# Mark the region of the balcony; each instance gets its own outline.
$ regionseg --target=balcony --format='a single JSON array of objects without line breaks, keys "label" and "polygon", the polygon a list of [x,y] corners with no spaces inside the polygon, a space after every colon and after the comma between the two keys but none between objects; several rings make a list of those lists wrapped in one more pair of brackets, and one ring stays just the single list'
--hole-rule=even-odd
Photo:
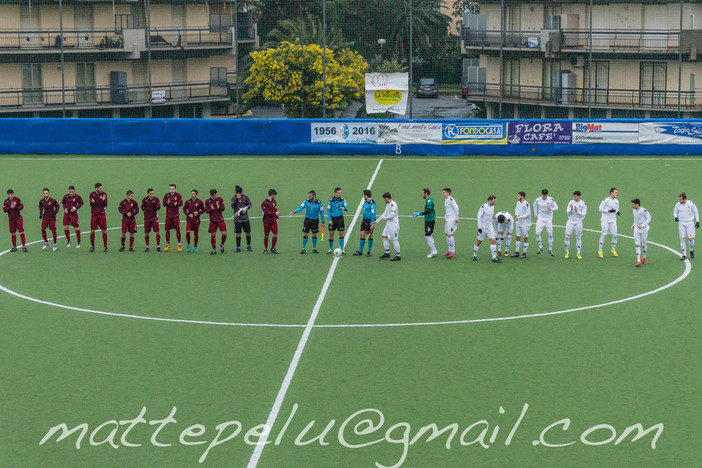
[{"label": "balcony", "polygon": [[[575,88],[561,88],[525,85],[502,85],[502,101],[508,103],[554,106],[575,107],[584,107],[588,106],[606,108],[633,108],[645,110],[677,110],[679,101],[680,108],[688,111],[693,110],[702,110],[702,99],[696,99],[695,92],[683,91],[658,91],[635,89],[601,89]],[[496,102],[500,100],[500,85],[495,83],[467,83],[467,99]]]},{"label": "balcony", "polygon": [[150,29],[150,36],[151,48],[171,48],[190,49],[215,48],[221,47],[228,48],[232,48],[232,33],[230,29],[211,30],[207,28],[197,28],[193,29]]},{"label": "balcony", "polygon": [[[679,50],[680,40],[680,31],[627,30],[592,30],[592,53],[664,53],[677,54]],[[586,30],[562,30],[563,38],[561,52],[589,52],[588,38],[590,33]]]},{"label": "balcony", "polygon": [[465,49],[471,50],[480,49],[499,49],[501,40],[504,40],[504,48],[513,49],[519,49],[539,51],[541,31],[532,30],[530,31],[504,31],[504,38],[500,31],[472,30],[464,28],[462,37]]},{"label": "balcony", "polygon": [[[149,89],[147,85],[120,87],[89,87],[65,88],[65,100],[67,108],[124,107],[149,105]],[[163,100],[157,105],[179,104],[193,102],[224,101],[230,98],[230,83],[191,82],[174,84],[170,83],[152,85],[151,92],[157,92],[159,100]],[[0,112],[20,109],[25,110],[39,110],[60,109],[62,105],[62,88],[50,88],[48,89],[22,90],[14,89],[0,91]]]},{"label": "balcony", "polygon": [[124,43],[122,34],[116,34],[114,30],[63,30],[63,40],[59,30],[33,30],[31,31],[0,31],[0,54],[37,52],[48,53],[59,53],[62,41],[65,53],[78,52],[84,53],[91,51],[107,51],[124,52]]}]

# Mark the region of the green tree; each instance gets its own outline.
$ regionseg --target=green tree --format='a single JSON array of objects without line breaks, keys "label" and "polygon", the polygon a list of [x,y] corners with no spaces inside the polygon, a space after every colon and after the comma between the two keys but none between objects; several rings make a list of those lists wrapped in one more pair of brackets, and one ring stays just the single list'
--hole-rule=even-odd
[{"label": "green tree", "polygon": [[[248,89],[243,98],[245,103],[255,102],[260,100],[282,106],[287,117],[321,117],[323,113],[323,49],[315,44],[302,46],[298,40],[294,43],[282,42],[279,47],[252,52],[253,64],[246,82]],[[335,51],[326,48],[326,108],[329,113],[346,107],[351,100],[360,99],[364,94],[364,74],[368,66],[361,55],[347,49]]]},{"label": "green tree", "polygon": [[[311,15],[302,20],[298,18],[292,19],[285,19],[278,22],[277,27],[270,32],[267,37],[269,40],[263,44],[263,48],[278,47],[283,41],[293,42],[299,38],[305,45],[312,44],[323,45],[324,41],[323,27],[321,19],[316,18]],[[333,49],[349,48],[352,44],[345,41],[341,29],[328,24],[326,34],[326,47]]]}]

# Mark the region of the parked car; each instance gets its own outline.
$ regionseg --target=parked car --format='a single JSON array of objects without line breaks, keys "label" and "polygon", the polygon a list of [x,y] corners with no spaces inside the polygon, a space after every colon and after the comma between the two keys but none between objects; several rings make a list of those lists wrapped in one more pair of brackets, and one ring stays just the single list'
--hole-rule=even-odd
[{"label": "parked car", "polygon": [[438,98],[439,92],[438,93],[439,86],[438,82],[433,78],[421,78],[417,86],[417,98],[424,96]]}]

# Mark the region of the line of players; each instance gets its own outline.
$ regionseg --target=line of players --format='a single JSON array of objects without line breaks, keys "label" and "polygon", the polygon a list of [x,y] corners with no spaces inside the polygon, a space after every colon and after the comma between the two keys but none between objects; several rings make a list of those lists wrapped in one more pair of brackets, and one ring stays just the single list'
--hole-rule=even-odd
[{"label": "line of players", "polygon": [[[176,230],[178,252],[182,251],[180,225],[181,208],[186,217],[186,233],[187,251],[191,252],[191,233],[194,241],[193,251],[197,252],[201,214],[208,213],[212,249],[210,254],[216,254],[216,232],[221,231],[220,250],[223,254],[227,235],[223,213],[226,205],[215,189],[210,190],[210,197],[204,202],[198,198],[198,190],[192,190],[190,199],[185,202],[172,183],[162,200],[167,212],[164,227],[166,238],[165,252],[171,247],[170,230]],[[514,257],[526,258],[531,224],[531,208],[524,192],[518,192],[514,217],[507,211],[494,212],[496,197],[491,194],[478,211],[478,232],[472,259],[477,260],[478,249],[484,239],[489,238],[493,262],[500,262],[504,243],[504,256],[508,256],[512,234],[516,235]],[[371,256],[374,227],[382,220],[387,221],[382,236],[385,252],[380,258],[401,259],[399,240],[399,211],[389,192],[382,194],[387,208],[376,220],[376,205],[370,190],[364,190],[359,249],[353,255],[361,256],[367,239],[368,243],[367,256]],[[699,228],[699,213],[695,204],[682,192],[674,209],[674,220],[679,223],[682,259],[686,259],[686,240],[690,250],[690,257],[694,258],[695,229]],[[543,252],[541,233],[546,230],[548,241],[548,253],[553,257],[553,213],[560,208],[544,188],[533,204],[538,255]],[[603,248],[606,236],[611,235],[611,254],[617,258],[617,218],[620,214],[617,188],[612,187],[609,196],[600,202],[601,228],[598,257],[604,259]],[[565,235],[565,258],[569,259],[571,236],[576,236],[576,257],[581,260],[583,221],[588,211],[579,191],[575,191],[566,211],[568,218]],[[301,254],[305,254],[310,231],[313,238],[313,253],[317,253],[317,236],[320,219],[324,227],[324,209],[312,189],[305,200],[290,215],[305,211]],[[238,184],[231,201],[237,243],[236,252],[241,252],[241,232],[246,234],[247,250],[251,251],[251,228],[248,213],[253,203]],[[107,196],[101,183],[95,183],[95,190],[89,195],[91,211],[91,252],[95,251],[95,233],[99,228],[102,232],[104,251],[107,252],[106,214]],[[338,186],[326,207],[329,224],[329,249],[327,253],[332,253],[334,232],[339,231],[340,251],[344,254],[344,212],[349,210]],[[275,189],[271,189],[261,205],[264,228],[264,253],[268,253],[269,236],[272,236],[270,253],[279,253],[276,249],[279,216]],[[632,205],[634,220],[633,226],[637,256],[637,266],[644,265],[646,258],[646,240],[652,215],[634,198]],[[161,251],[158,213],[162,203],[150,187],[141,204],[144,220],[146,251],[150,250],[150,231],[155,231],[157,251]],[[59,211],[59,205],[45,187],[39,206],[44,249],[48,248],[47,228],[53,235],[53,250],[57,249],[56,217]],[[78,220],[78,212],[84,202],[71,185],[61,204],[64,212],[63,223],[68,248],[71,244],[69,227],[73,226],[79,248],[81,237]],[[134,199],[134,194],[130,189],[117,208],[122,216],[121,252],[125,250],[126,233],[130,234],[129,250],[133,251],[134,237],[139,206]],[[444,225],[448,250],[444,257],[451,258],[456,254],[454,234],[459,224],[459,208],[448,187],[441,190],[445,201]],[[21,212],[23,204],[10,188],[2,209],[8,214],[13,246],[11,251],[17,251],[16,232],[19,232],[23,251],[27,252]],[[413,217],[424,216],[425,237],[430,249],[429,258],[438,255],[433,237],[436,216],[434,201],[426,187],[421,193],[425,201],[424,211],[413,213]],[[390,256],[390,240],[395,248],[395,257]]]}]

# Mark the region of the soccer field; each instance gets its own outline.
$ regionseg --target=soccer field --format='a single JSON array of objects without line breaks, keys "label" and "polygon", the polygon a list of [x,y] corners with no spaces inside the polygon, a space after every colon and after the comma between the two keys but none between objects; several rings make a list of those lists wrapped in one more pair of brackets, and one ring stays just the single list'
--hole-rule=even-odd
[{"label": "soccer field", "polygon": [[[672,212],[680,191],[699,202],[702,157],[483,158],[339,157],[1,157],[0,184],[21,198],[29,252],[12,252],[5,214],[0,229],[0,466],[164,466],[355,467],[390,466],[435,467],[492,466],[699,466],[699,438],[702,433],[700,279],[694,260],[680,261],[678,231]],[[129,188],[139,203],[151,186],[161,199],[173,182],[185,199],[197,188],[203,201],[214,187],[225,200],[228,235],[224,254],[210,255],[206,221],[200,226],[200,253],[156,252],[145,253],[143,231],[139,227],[133,252],[119,252],[120,223],[117,206]],[[478,209],[491,193],[497,196],[496,210],[514,211],[517,191],[525,191],[530,205],[545,187],[561,207],[554,217],[554,257],[538,254],[532,226],[527,259],[507,258],[492,264],[487,241],[480,248],[477,262],[471,261]],[[82,248],[68,248],[60,238],[57,251],[43,250],[37,208],[44,186],[60,201],[71,183],[85,201],[97,181],[109,196],[107,215],[110,252],[103,254],[98,233],[95,253],[89,253],[89,207],[81,211]],[[318,254],[301,255],[303,214],[289,216],[313,188],[324,205],[339,185],[348,204],[345,257],[326,256],[328,232]],[[372,258],[350,256],[358,246],[359,201],[368,186],[382,213],[382,192],[390,191],[400,210],[401,263],[378,259],[384,248],[377,230]],[[577,189],[588,206],[581,260],[563,258],[565,207]],[[597,257],[600,222],[598,206],[613,185],[618,188],[620,204],[618,258],[611,257],[607,237],[604,260]],[[253,252],[236,252],[229,203],[236,184],[252,199]],[[260,206],[270,187],[276,189],[280,214],[279,255],[264,255]],[[630,200],[637,196],[652,215],[646,264],[636,269]],[[445,259],[442,187],[451,187],[460,212],[455,258]],[[438,210],[435,237],[440,256],[428,259],[422,219],[410,217],[425,204],[419,192],[430,187]],[[260,438],[265,423],[271,432]]]}]

